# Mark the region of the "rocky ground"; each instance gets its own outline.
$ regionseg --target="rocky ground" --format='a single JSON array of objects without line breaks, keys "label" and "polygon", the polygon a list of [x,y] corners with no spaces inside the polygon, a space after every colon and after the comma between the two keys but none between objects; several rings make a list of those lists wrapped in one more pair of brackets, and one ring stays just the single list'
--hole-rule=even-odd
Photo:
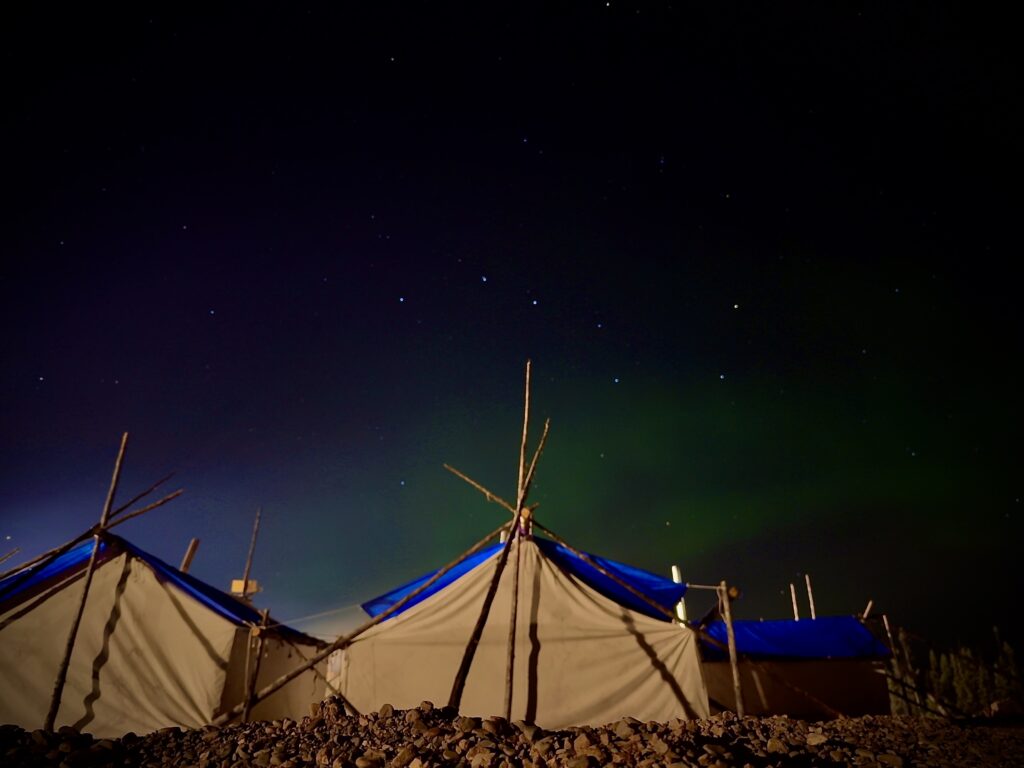
[{"label": "rocky ground", "polygon": [[385,705],[379,713],[347,717],[337,702],[328,700],[300,723],[287,720],[184,731],[173,727],[140,737],[130,733],[119,739],[99,739],[64,728],[55,734],[0,725],[0,765],[16,767],[51,766],[74,768],[133,766],[215,768],[386,768],[428,768],[434,766],[462,766],[466,768],[623,766],[631,768],[755,766],[1024,766],[1024,727],[988,724],[954,724],[938,719],[869,716],[813,724],[781,717],[739,719],[729,714],[697,722],[644,723],[628,718],[604,726],[545,731],[533,725],[496,718],[472,718],[426,703],[404,712]]}]

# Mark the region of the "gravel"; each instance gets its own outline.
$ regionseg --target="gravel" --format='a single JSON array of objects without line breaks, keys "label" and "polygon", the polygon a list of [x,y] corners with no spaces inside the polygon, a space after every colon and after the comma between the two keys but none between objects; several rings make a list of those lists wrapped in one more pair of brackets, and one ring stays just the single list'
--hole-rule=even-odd
[{"label": "gravel", "polygon": [[338,701],[328,699],[300,722],[285,720],[187,730],[168,728],[141,737],[130,733],[118,739],[97,739],[65,727],[56,732],[26,731],[16,726],[0,726],[0,765],[16,767],[51,766],[74,768],[134,766],[160,768],[427,768],[456,765],[462,768],[514,768],[626,766],[632,768],[759,766],[871,766],[893,768],[916,766],[1024,766],[1024,729],[1018,725],[956,724],[933,718],[867,716],[814,723],[780,717],[738,719],[729,713],[700,721],[640,722],[629,717],[600,727],[577,727],[548,732],[532,724],[495,717],[474,719],[424,701],[418,708],[402,711],[385,704],[379,712],[347,717]]}]

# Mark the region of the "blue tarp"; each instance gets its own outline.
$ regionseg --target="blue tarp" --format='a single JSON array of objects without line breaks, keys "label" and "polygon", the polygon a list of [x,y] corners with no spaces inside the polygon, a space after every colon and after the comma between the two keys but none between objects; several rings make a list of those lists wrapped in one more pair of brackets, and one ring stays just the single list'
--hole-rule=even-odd
[{"label": "blue tarp", "polygon": [[[754,659],[830,659],[887,658],[891,652],[854,616],[836,616],[804,620],[734,621],[734,630],[738,652]],[[708,634],[723,645],[727,644],[727,633],[724,621],[715,621],[705,628]],[[705,659],[720,660],[729,657],[725,650],[714,646],[705,640],[701,643]]]},{"label": "blue tarp", "polygon": [[[216,588],[171,566],[120,537],[106,532],[101,540],[98,562],[109,560],[126,551],[149,565],[161,581],[172,583],[178,588],[221,616],[239,625],[258,624],[261,619],[258,611]],[[51,583],[57,583],[85,568],[92,551],[93,541],[91,537],[44,566],[37,566],[17,572],[0,581],[0,610],[6,611],[44,589]],[[277,625],[276,631],[292,640],[307,643],[316,641],[285,625]]]},{"label": "blue tarp", "polygon": [[[546,557],[562,569],[608,598],[632,610],[654,618],[668,621],[667,617],[604,575],[565,547],[543,538],[533,538]],[[629,565],[592,555],[587,555],[605,569],[656,603],[671,611],[686,591],[686,586]],[[496,544],[481,551],[461,563],[400,609],[397,615],[442,589],[490,558],[501,549],[502,544]],[[433,571],[363,604],[363,609],[371,616],[376,616],[383,612],[430,579],[438,571]]]}]

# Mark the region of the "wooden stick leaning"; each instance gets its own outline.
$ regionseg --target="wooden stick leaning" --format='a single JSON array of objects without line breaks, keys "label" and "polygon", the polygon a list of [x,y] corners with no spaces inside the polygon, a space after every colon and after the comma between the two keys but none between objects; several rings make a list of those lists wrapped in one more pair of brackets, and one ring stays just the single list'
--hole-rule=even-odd
[{"label": "wooden stick leaning", "polygon": [[15,555],[20,551],[20,547],[16,547],[8,552],[0,556],[0,563],[2,563],[9,559]]},{"label": "wooden stick leaning", "polygon": [[497,503],[512,514],[516,515],[516,508],[511,504],[493,493],[455,468],[446,463],[441,465],[447,470],[472,486],[482,493],[489,502]]},{"label": "wooden stick leaning", "polygon": [[[516,545],[515,564],[513,574],[512,592],[508,639],[508,650],[505,685],[505,720],[511,720],[515,655],[515,650],[517,622],[519,582],[521,561],[522,541],[520,540]],[[525,523],[517,516],[512,534],[522,537],[524,533],[521,528]]]},{"label": "wooden stick leaning", "polygon": [[[93,546],[86,572],[85,580],[81,599],[69,633],[63,658],[59,668],[54,686],[49,709],[43,729],[52,732],[61,703],[62,695],[77,634],[86,605],[100,547],[100,536],[98,531],[94,536]],[[99,523],[100,531],[106,527],[118,484],[129,435],[126,431],[123,435],[116,460],[112,478]]]},{"label": "wooden stick leaning", "polygon": [[[347,646],[357,637],[395,613],[436,582],[453,568],[482,549],[508,527],[508,523],[503,524],[435,573],[430,579],[385,610],[347,635],[340,637],[307,661],[266,686],[253,696],[253,705],[277,691],[312,667],[324,660],[334,652]],[[214,719],[213,724],[221,726],[242,713],[243,705],[239,704],[222,713]]]},{"label": "wooden stick leaning", "polygon": [[[358,716],[360,713],[344,695],[330,681],[314,664],[310,669],[315,675],[323,680],[326,688],[331,695],[340,699],[344,707],[348,710],[348,714]],[[280,639],[291,647],[300,658],[304,661],[308,661],[309,659],[298,645],[286,637],[280,635]],[[273,624],[272,627],[281,626],[278,624]]]},{"label": "wooden stick leaning", "polygon": [[464,654],[455,678],[448,702],[448,706],[458,709],[474,656],[489,614],[511,546],[517,535],[519,528],[517,521],[513,519],[508,536],[502,549],[479,615],[466,647]]},{"label": "wooden stick leaning", "polygon": [[243,576],[242,594],[241,596],[244,601],[247,597],[248,593],[249,577],[255,549],[259,529],[261,513],[261,508],[257,507],[254,525],[249,549]]},{"label": "wooden stick leaning", "polygon": [[732,677],[735,709],[737,716],[744,717],[745,711],[738,660],[738,653],[731,611],[731,602],[727,582],[723,579],[720,584],[718,594],[723,610],[723,616],[727,631],[728,651]]},{"label": "wooden stick leaning", "polygon": [[151,493],[173,477],[175,473],[172,472],[159,480],[151,486],[138,494],[111,512],[110,519],[112,520],[116,518],[138,501]]}]

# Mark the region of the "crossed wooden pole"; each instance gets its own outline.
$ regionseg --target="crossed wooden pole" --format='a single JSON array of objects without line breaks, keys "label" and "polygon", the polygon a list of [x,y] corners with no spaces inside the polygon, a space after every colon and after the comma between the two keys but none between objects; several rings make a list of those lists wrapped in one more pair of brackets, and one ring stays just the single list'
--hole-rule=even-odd
[{"label": "crossed wooden pole", "polygon": [[126,431],[122,437],[110,485],[99,523],[65,544],[0,575],[0,579],[19,572],[23,572],[22,579],[28,578],[31,573],[28,569],[34,565],[41,564],[45,566],[91,536],[94,541],[86,571],[81,599],[70,629],[61,663],[58,670],[44,726],[45,730],[52,731],[58,714],[72,654],[80,625],[84,612],[97,563],[102,535],[112,528],[131,519],[164,505],[184,492],[181,488],[157,501],[131,512],[126,512],[129,508],[168,480],[172,475],[167,476],[116,509],[112,510],[114,499],[120,478],[121,470],[129,436]]}]

